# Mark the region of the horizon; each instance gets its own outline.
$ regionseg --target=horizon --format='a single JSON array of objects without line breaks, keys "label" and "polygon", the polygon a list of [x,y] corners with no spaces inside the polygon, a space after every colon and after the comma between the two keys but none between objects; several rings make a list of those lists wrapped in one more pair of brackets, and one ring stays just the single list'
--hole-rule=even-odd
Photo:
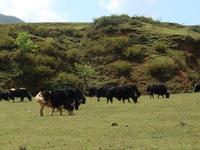
[{"label": "horizon", "polygon": [[64,1],[66,0],[42,0],[44,1],[36,0],[27,2],[26,0],[0,0],[0,14],[16,17],[28,23],[92,23],[94,19],[104,16],[117,15],[126,14],[130,16],[139,16],[150,17],[157,21],[164,22],[176,23],[184,25],[200,25],[200,16],[198,16],[198,6],[200,5],[200,1],[196,0],[193,0],[189,2],[186,0],[176,0],[178,1],[168,0],[167,2],[160,0],[113,0],[88,0],[82,1],[78,0],[74,1],[70,0]]}]

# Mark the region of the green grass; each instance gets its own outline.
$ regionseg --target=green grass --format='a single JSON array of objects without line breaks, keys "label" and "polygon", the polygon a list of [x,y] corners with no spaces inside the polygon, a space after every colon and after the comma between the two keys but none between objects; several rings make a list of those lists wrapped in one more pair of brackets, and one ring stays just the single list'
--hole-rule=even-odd
[{"label": "green grass", "polygon": [[167,36],[165,35],[182,35],[186,36],[189,35],[195,39],[199,39],[200,38],[200,34],[191,30],[187,27],[183,28],[179,28],[170,26],[163,26],[148,24],[146,24],[144,28],[144,30],[148,32],[154,34],[163,35]]},{"label": "green grass", "polygon": [[[199,99],[200,93],[195,94],[187,94],[173,95],[169,100],[157,99],[151,100],[146,96],[141,97],[138,104],[123,103],[115,100],[113,104],[106,104],[105,100],[101,100],[101,102],[96,102],[96,99],[88,99],[87,104],[80,106],[80,110],[75,112],[74,116],[68,116],[66,111],[62,117],[57,111],[52,118],[49,114],[51,109],[45,109],[45,117],[39,117],[39,106],[35,101],[31,102],[18,103],[6,102],[0,102],[0,150],[17,150],[24,147],[29,150],[64,150],[68,149],[75,150],[122,150],[135,149],[139,150],[156,149],[177,150],[200,149],[200,145],[199,141],[200,137],[200,103]],[[114,122],[118,123],[118,126],[110,126]]]}]

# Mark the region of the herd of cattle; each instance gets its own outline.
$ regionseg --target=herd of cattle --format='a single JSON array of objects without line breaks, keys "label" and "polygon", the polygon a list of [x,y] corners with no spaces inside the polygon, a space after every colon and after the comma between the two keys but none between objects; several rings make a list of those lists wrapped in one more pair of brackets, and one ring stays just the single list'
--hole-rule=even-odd
[{"label": "herd of cattle", "polygon": [[[122,100],[124,104],[126,99],[130,104],[130,99],[132,99],[134,103],[138,103],[138,99],[141,95],[141,93],[135,85],[122,85],[118,86],[106,86],[94,87],[90,88],[87,90],[87,94],[84,94],[80,89],[68,87],[66,89],[60,90],[49,90],[41,91],[36,95],[35,99],[40,105],[40,116],[44,116],[43,111],[45,107],[51,107],[52,109],[51,115],[54,115],[53,114],[56,108],[59,111],[61,116],[62,114],[63,109],[67,110],[70,116],[72,114],[74,109],[78,110],[80,105],[86,103],[86,99],[84,95],[91,97],[95,96],[96,98],[97,96],[97,101],[100,101],[100,98],[103,97],[107,99],[107,103],[111,102],[112,104],[113,102],[113,98],[115,98],[120,101]],[[0,101],[3,99],[7,101],[11,100],[14,102],[15,98],[20,98],[20,101],[23,101],[25,97],[26,98],[30,101],[32,100],[32,97],[30,93],[25,88],[21,88],[17,89],[13,88],[6,92],[0,92]],[[147,87],[147,92],[149,93],[150,97],[150,98],[154,98],[154,94],[157,94],[159,99],[159,95],[160,96],[168,98],[170,97],[170,93],[167,88],[164,84],[155,84]],[[200,92],[200,81],[194,85],[194,92]]]}]

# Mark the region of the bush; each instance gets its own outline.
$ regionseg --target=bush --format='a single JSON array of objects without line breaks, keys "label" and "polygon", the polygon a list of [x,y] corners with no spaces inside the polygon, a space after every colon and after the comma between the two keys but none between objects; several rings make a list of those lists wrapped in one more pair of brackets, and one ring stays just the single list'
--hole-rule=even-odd
[{"label": "bush", "polygon": [[60,61],[54,57],[46,55],[38,54],[28,54],[27,57],[30,62],[34,65],[45,65],[43,66],[47,65],[53,68],[58,68],[60,64],[59,65]]},{"label": "bush", "polygon": [[129,37],[129,43],[132,44],[145,44],[149,43],[150,39],[147,35],[143,35],[142,33],[142,35],[130,34]]},{"label": "bush", "polygon": [[102,29],[102,33],[103,32],[109,35],[112,35],[118,32],[119,32],[119,28],[115,27],[111,26],[113,25],[109,25],[105,27]]},{"label": "bush", "polygon": [[125,61],[119,60],[120,61],[116,61],[111,64],[110,65],[110,69],[114,71],[118,76],[129,76],[131,71],[132,71],[132,67],[130,63]]},{"label": "bush", "polygon": [[66,86],[70,86],[82,88],[83,86],[83,84],[79,78],[73,74],[71,74],[64,72],[60,72],[56,77],[51,79],[51,80],[47,82],[48,86],[48,87],[53,88],[62,89],[68,87]]},{"label": "bush", "polygon": [[77,49],[71,49],[67,51],[66,52],[66,57],[68,60],[68,62],[73,63],[78,61],[79,59],[80,61],[80,51]]},{"label": "bush", "polygon": [[141,45],[136,45],[131,47],[130,47],[125,50],[124,53],[125,57],[129,58],[130,59],[140,60],[144,58],[144,54],[146,49],[146,47]]},{"label": "bush", "polygon": [[200,74],[197,72],[193,70],[189,70],[188,73],[188,77],[190,81],[198,81],[200,78]]},{"label": "bush", "polygon": [[12,61],[11,55],[12,54],[7,51],[0,51],[0,62],[5,64],[10,63],[11,59]]},{"label": "bush", "polygon": [[168,46],[164,43],[166,42],[159,42],[155,43],[155,45],[153,47],[154,50],[160,53],[166,53],[168,48]]},{"label": "bush", "polygon": [[23,72],[23,75],[19,77],[24,81],[29,82],[31,83],[41,81],[45,79],[45,78],[49,78],[53,76],[54,76],[55,70],[51,68],[48,66],[38,65],[34,66],[28,65],[26,65],[22,67],[21,68]]},{"label": "bush", "polygon": [[126,15],[122,15],[118,16],[117,15],[113,15],[111,16],[104,16],[94,20],[94,24],[93,24],[96,29],[110,25],[116,25],[126,22],[130,19],[130,17]]},{"label": "bush", "polygon": [[175,63],[170,57],[166,57],[162,56],[163,57],[158,57],[154,59],[151,62],[150,60],[149,66],[149,70],[152,76],[153,77],[158,80],[164,82],[164,81],[168,81],[170,79],[175,75],[177,67]]},{"label": "bush", "polygon": [[168,53],[169,56],[173,59],[176,64],[177,64],[178,68],[185,70],[187,67],[186,60],[185,62],[186,57],[184,52],[182,51],[173,50],[169,50]]},{"label": "bush", "polygon": [[13,39],[7,36],[3,36],[5,37],[1,36],[0,39],[0,49],[4,49],[9,50],[13,49],[17,47]]},{"label": "bush", "polygon": [[108,53],[115,54],[121,54],[126,47],[128,43],[128,41],[127,37],[116,37],[114,38],[105,38],[102,40],[101,40],[99,44],[103,46],[106,53],[107,55]]},{"label": "bush", "polygon": [[129,24],[137,27],[142,27],[143,25],[143,23],[142,22],[138,20],[133,18],[133,20],[132,18]]}]

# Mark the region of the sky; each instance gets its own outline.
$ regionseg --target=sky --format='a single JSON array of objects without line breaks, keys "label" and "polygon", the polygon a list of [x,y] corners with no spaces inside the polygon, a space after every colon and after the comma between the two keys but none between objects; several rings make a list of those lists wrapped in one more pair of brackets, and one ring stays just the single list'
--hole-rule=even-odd
[{"label": "sky", "polygon": [[188,25],[200,25],[200,14],[199,16],[200,8],[200,0],[0,0],[0,13],[2,14],[14,16],[18,17],[26,22],[92,22],[96,18],[103,16],[123,14],[127,14],[131,16],[142,16],[151,17],[157,20],[167,22],[173,22]]}]

